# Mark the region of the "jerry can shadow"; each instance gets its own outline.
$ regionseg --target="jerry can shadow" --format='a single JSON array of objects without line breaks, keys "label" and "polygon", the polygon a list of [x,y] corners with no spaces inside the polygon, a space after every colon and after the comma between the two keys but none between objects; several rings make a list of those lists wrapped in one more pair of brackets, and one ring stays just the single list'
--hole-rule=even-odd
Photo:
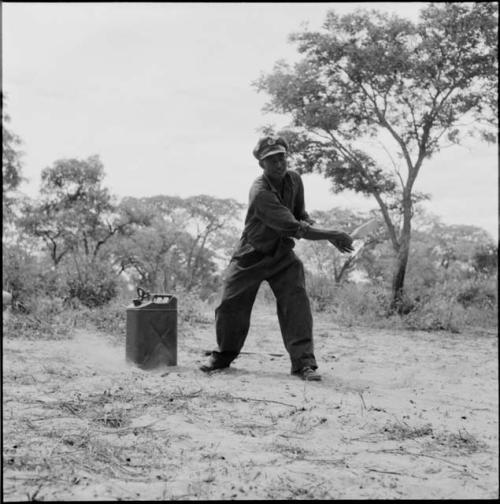
[{"label": "jerry can shadow", "polygon": [[163,365],[172,366],[177,366],[177,298],[167,294],[151,294],[138,287],[137,292],[139,297],[130,305],[126,308],[126,360],[135,364],[142,369],[153,369]]}]

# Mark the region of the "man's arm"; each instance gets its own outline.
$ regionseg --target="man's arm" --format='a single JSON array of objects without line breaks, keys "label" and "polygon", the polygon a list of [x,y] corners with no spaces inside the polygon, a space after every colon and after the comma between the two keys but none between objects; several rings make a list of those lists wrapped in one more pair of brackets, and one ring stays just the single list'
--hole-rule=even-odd
[{"label": "man's arm", "polygon": [[348,234],[341,231],[323,229],[311,226],[308,226],[305,230],[302,238],[315,241],[320,240],[327,240],[331,243],[341,252],[351,252],[354,250],[352,246],[352,238]]},{"label": "man's arm", "polygon": [[304,220],[297,220],[289,209],[278,200],[277,196],[269,191],[263,191],[256,195],[254,201],[256,216],[267,226],[275,230],[282,236],[286,236],[293,237],[298,239],[302,238],[312,240],[329,240],[340,252],[353,252],[352,241],[349,235],[340,231],[323,229],[314,227]]},{"label": "man's arm", "polygon": [[340,231],[323,229],[314,227],[315,221],[310,217],[306,211],[305,206],[304,188],[302,179],[300,175],[293,171],[296,177],[298,186],[297,197],[295,207],[295,214],[299,220],[308,224],[301,231],[299,237],[310,240],[329,240],[340,252],[353,252],[351,237],[347,234]]}]

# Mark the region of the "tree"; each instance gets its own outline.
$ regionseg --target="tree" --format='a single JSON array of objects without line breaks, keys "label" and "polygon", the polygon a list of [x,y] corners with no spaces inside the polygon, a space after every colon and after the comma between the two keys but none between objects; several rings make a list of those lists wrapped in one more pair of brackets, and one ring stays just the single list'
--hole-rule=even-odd
[{"label": "tree", "polygon": [[4,96],[2,95],[2,183],[3,216],[4,224],[13,218],[13,206],[16,200],[12,194],[17,190],[23,179],[22,174],[22,166],[21,159],[22,153],[19,148],[21,141],[20,137],[7,128],[6,124],[10,122],[10,117],[5,111]]},{"label": "tree", "polygon": [[[429,5],[421,11],[418,23],[373,11],[360,10],[341,17],[329,11],[322,31],[297,33],[290,36],[304,58],[292,67],[280,60],[269,75],[263,75],[255,84],[257,90],[266,92],[272,97],[264,110],[291,115],[292,123],[280,132],[290,141],[294,166],[300,173],[317,172],[330,179],[334,193],[348,189],[374,197],[383,217],[396,258],[392,283],[392,308],[401,312],[405,276],[410,249],[411,225],[415,204],[425,196],[415,191],[415,182],[426,159],[436,154],[446,143],[457,144],[470,134],[491,142],[496,140],[497,90],[497,42],[498,6],[494,2],[474,3],[443,2]],[[391,159],[392,166],[388,169],[367,146],[374,140],[378,141]],[[393,219],[399,212],[401,224]]]},{"label": "tree", "polygon": [[[424,291],[432,288],[439,284],[443,285],[451,281],[459,283],[469,279],[475,278],[480,274],[484,276],[492,276],[495,269],[496,261],[494,257],[497,249],[492,237],[485,230],[475,226],[467,225],[444,224],[438,217],[420,209],[415,215],[413,225],[411,247],[407,273],[407,277],[411,290],[405,298],[409,300],[418,296]],[[359,266],[367,272],[370,279],[377,282],[390,279],[391,262],[390,258],[391,252],[389,242],[383,242],[375,248],[367,250],[359,262]]]},{"label": "tree", "polygon": [[[116,293],[116,273],[112,271],[109,245],[109,241],[119,233],[125,230],[131,223],[117,214],[115,203],[107,188],[103,187],[104,169],[98,156],[91,156],[86,159],[61,159],[42,171],[40,197],[36,200],[27,202],[19,222],[20,227],[30,235],[38,238],[43,241],[54,268],[59,274],[60,281],[68,299],[76,297],[88,306],[96,306],[110,300]],[[63,268],[66,275],[61,275]]]},{"label": "tree", "polygon": [[166,292],[178,288],[189,290],[200,289],[207,292],[215,288],[217,268],[216,259],[225,260],[229,243],[234,244],[235,229],[232,223],[243,206],[232,199],[220,199],[205,195],[197,195],[185,199],[168,196],[158,196],[147,198],[125,198],[120,205],[120,211],[135,220],[130,231],[115,244],[114,256],[122,271],[133,272],[143,287],[150,290]]},{"label": "tree", "polygon": [[227,243],[234,243],[232,238],[238,236],[234,221],[244,206],[232,199],[221,199],[206,195],[198,195],[186,199],[186,207],[191,219],[193,227],[193,239],[189,249],[187,264],[189,273],[188,290],[194,286],[202,268],[202,259],[209,249],[214,256],[218,254],[222,260],[226,260]]},{"label": "tree", "polygon": [[92,156],[85,160],[71,159],[58,160],[50,167],[43,169],[41,177],[40,199],[26,203],[20,223],[28,233],[43,240],[56,267],[68,253],[82,255],[91,261],[96,259],[101,249],[111,237],[128,223],[117,219],[116,207],[107,188],[101,187],[104,174],[103,166],[98,156]]},{"label": "tree", "polygon": [[184,207],[184,202],[180,197],[162,196],[142,198],[127,197],[122,200],[119,206],[119,210],[126,220],[130,220],[131,226],[127,233],[122,233],[119,239],[115,244],[113,252],[115,263],[119,265],[120,272],[130,272],[136,277],[141,287],[154,292],[167,292],[174,287],[178,279],[179,265],[179,254],[176,250],[182,240],[182,236],[188,234],[185,230],[188,224],[188,217]]}]

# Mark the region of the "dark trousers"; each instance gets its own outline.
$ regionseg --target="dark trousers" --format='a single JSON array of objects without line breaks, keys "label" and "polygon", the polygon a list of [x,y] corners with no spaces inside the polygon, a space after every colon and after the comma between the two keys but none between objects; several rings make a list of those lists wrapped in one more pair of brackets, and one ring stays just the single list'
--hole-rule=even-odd
[{"label": "dark trousers", "polygon": [[285,347],[291,357],[291,373],[296,372],[306,366],[317,368],[313,350],[312,317],[309,300],[305,288],[304,268],[302,263],[292,250],[279,250],[273,255],[262,256],[257,253],[238,259],[233,259],[227,270],[220,304],[215,311],[217,344],[219,348],[211,354],[217,361],[227,365],[237,357],[243,346],[249,330],[251,311],[260,285],[264,279],[268,282],[276,298],[279,323]]}]

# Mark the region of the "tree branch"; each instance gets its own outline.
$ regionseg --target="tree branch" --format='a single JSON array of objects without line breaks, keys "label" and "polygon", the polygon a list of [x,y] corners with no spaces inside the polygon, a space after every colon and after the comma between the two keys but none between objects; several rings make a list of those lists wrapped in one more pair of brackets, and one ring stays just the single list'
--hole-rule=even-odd
[{"label": "tree branch", "polygon": [[388,156],[393,166],[394,170],[400,181],[401,187],[403,191],[405,186],[399,169],[389,151],[385,146],[380,140],[377,140],[380,146],[381,146]]},{"label": "tree branch", "polygon": [[357,157],[350,152],[347,148],[343,146],[341,142],[337,140],[331,131],[327,131],[334,145],[349,159],[354,162],[359,171],[369,183],[372,189],[371,193],[375,198],[379,206],[387,226],[392,243],[395,250],[399,250],[399,244],[395,228],[389,214],[387,207],[378,191],[377,191],[375,182],[367,170],[365,170],[362,164]]}]

